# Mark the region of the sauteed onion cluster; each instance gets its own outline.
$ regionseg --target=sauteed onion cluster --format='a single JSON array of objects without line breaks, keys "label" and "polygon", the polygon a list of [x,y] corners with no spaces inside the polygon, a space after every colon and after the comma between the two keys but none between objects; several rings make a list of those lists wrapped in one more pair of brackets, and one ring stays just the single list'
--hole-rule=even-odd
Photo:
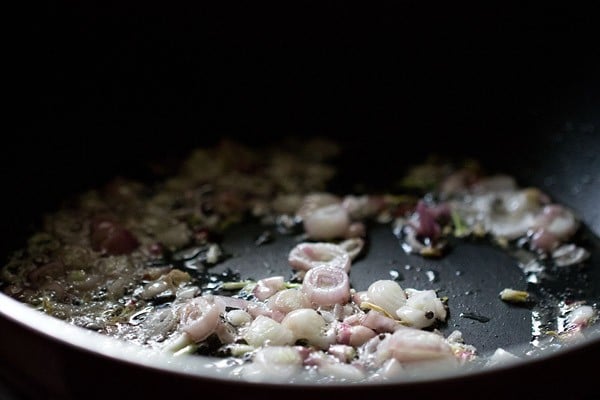
[{"label": "sauteed onion cluster", "polygon": [[[461,366],[478,360],[477,348],[467,343],[458,329],[445,336],[438,328],[446,322],[452,304],[434,290],[402,285],[394,279],[381,279],[370,283],[367,290],[355,290],[349,280],[357,261],[368,253],[369,225],[386,223],[399,242],[398,250],[431,258],[443,257],[453,239],[483,238],[530,260],[523,272],[535,279],[552,268],[566,268],[584,263],[590,252],[571,241],[580,224],[575,212],[551,199],[537,188],[520,188],[514,178],[506,175],[487,175],[479,164],[428,161],[407,171],[388,193],[333,193],[328,186],[338,172],[332,162],[342,149],[336,143],[319,138],[257,149],[226,139],[213,147],[197,148],[174,170],[161,170],[156,182],[143,182],[122,176],[66,202],[63,208],[45,217],[43,227],[29,238],[26,246],[15,252],[1,271],[3,292],[48,314],[84,328],[179,356],[193,354],[217,357],[226,361],[214,363],[234,375],[250,381],[274,380],[288,382],[312,375],[324,380],[381,381],[414,375],[426,368]],[[268,245],[273,231],[295,238],[295,243],[281,262],[289,266],[289,275],[246,277],[237,271],[213,272],[216,266],[231,256],[221,242],[232,227],[250,220],[265,227],[263,236],[247,239],[252,246]],[[576,337],[598,317],[595,308],[582,302],[571,305],[560,333],[561,339]],[[526,292],[505,288],[497,301],[530,302]],[[516,357],[500,348],[489,364]]]}]

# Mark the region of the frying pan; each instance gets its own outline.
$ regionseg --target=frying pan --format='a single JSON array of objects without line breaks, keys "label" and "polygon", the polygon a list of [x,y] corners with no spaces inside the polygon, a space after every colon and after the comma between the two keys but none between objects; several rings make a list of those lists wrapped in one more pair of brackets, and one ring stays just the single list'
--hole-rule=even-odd
[{"label": "frying pan", "polygon": [[[592,251],[583,273],[571,275],[547,290],[562,294],[566,286],[597,306],[600,295],[600,166],[598,61],[581,40],[593,32],[583,16],[565,23],[561,9],[534,23],[523,16],[479,10],[471,13],[417,13],[400,6],[384,6],[357,19],[342,8],[311,4],[293,19],[268,19],[261,9],[239,7],[236,12],[182,10],[166,16],[151,6],[139,14],[130,10],[84,6],[59,8],[55,15],[61,23],[36,40],[50,61],[29,84],[39,96],[31,100],[35,117],[25,122],[6,151],[2,170],[7,196],[3,213],[2,254],[6,256],[19,246],[44,213],[54,211],[66,196],[100,185],[117,174],[148,179],[148,161],[180,159],[193,147],[214,143],[226,136],[258,147],[287,135],[331,137],[346,148],[339,162],[338,189],[345,190],[357,182],[376,189],[386,188],[405,168],[433,153],[481,160],[485,167],[514,175],[522,186],[538,186],[558,202],[573,208],[584,224],[581,234]],[[338,395],[353,398],[393,394],[429,398],[444,396],[467,398],[493,393],[499,395],[551,395],[566,398],[591,398],[595,372],[591,366],[600,354],[600,332],[596,325],[585,342],[504,367],[427,377],[413,382],[371,385],[302,385],[252,384],[228,380],[203,367],[203,359],[183,362],[164,358],[54,320],[0,295],[2,379],[13,398],[98,398],[111,395],[159,397],[170,395],[216,393],[229,396],[278,397],[301,393],[319,399]],[[528,286],[514,260],[491,246],[468,244],[458,246],[442,260],[430,260],[404,254],[389,231],[372,229],[369,253],[352,268],[351,284],[358,289],[400,267],[405,285],[424,288],[439,287],[450,300],[451,314],[444,332],[457,328],[483,353],[499,347],[519,349],[531,340],[531,310],[498,302],[497,295],[502,288]],[[241,276],[259,276],[264,260],[282,259],[290,244],[281,236],[270,245],[249,250],[245,238],[258,234],[255,226],[242,226],[225,240],[224,246],[255,261],[239,267]],[[315,16],[313,30],[296,30],[307,15]],[[462,312],[489,317],[487,322],[459,317]],[[288,274],[283,265],[273,262],[274,273]],[[435,272],[435,282],[430,281],[427,271]],[[229,268],[235,259],[216,267]],[[359,30],[350,21],[364,23]],[[189,16],[201,16],[201,23]]]}]

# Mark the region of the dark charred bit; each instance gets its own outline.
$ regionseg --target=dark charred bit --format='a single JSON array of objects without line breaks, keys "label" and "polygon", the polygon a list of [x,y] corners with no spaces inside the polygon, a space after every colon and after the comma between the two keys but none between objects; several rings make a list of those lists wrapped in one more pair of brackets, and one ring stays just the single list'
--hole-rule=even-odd
[{"label": "dark charred bit", "polygon": [[485,323],[490,321],[490,318],[478,314],[472,313],[460,313],[459,316],[465,318],[472,319],[480,322]]}]

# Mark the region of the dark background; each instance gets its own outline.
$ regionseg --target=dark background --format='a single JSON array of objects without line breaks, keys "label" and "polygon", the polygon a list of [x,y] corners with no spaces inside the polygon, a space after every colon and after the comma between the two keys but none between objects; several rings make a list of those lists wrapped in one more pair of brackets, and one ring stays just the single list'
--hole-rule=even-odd
[{"label": "dark background", "polygon": [[[171,4],[148,2],[53,2],[31,12],[41,17],[28,21],[22,53],[23,89],[28,116],[21,125],[44,134],[38,145],[48,145],[57,152],[53,137],[67,131],[77,133],[74,144],[99,146],[119,153],[119,144],[140,140],[140,147],[171,147],[174,136],[194,135],[200,143],[204,137],[224,133],[262,138],[291,133],[340,135],[356,135],[360,140],[372,135],[389,140],[424,134],[451,144],[465,136],[470,139],[515,132],[535,118],[577,112],[597,99],[598,57],[596,15],[591,9],[575,6],[504,6],[496,4],[453,6],[428,2],[380,2],[357,4],[346,2],[228,2]],[[25,139],[29,148],[38,144]]]}]

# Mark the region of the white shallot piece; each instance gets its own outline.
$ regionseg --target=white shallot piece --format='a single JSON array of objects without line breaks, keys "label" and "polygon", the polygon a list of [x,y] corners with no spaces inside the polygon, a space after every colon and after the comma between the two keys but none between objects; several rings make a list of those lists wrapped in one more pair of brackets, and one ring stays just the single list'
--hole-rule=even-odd
[{"label": "white shallot piece", "polygon": [[589,258],[590,252],[584,248],[578,246],[572,243],[568,244],[564,244],[553,250],[551,254],[554,261],[557,266],[561,267],[568,266],[580,263],[584,261]]},{"label": "white shallot piece", "polygon": [[436,294],[435,290],[425,290],[421,291],[413,289],[407,289],[408,298],[406,304],[397,309],[395,313],[400,319],[415,328],[423,328],[431,326],[437,320],[444,321],[447,316],[447,312],[443,304]]},{"label": "white shallot piece", "polygon": [[579,305],[570,312],[566,320],[567,324],[567,330],[580,330],[588,325],[592,319],[596,316],[594,309],[588,305]]},{"label": "white shallot piece", "polygon": [[364,326],[369,328],[378,333],[386,333],[393,332],[399,329],[403,328],[399,320],[385,315],[382,313],[372,310],[363,315],[360,319],[360,323]]},{"label": "white shallot piece", "polygon": [[351,325],[344,323],[339,323],[336,327],[336,339],[337,343],[344,345],[348,345],[353,347],[357,347],[362,345],[372,338],[377,334],[374,330],[366,326],[362,325]]},{"label": "white shallot piece", "polygon": [[497,348],[487,361],[485,365],[489,367],[498,365],[502,365],[518,361],[521,359],[512,353],[502,348]]},{"label": "white shallot piece", "polygon": [[396,310],[397,310],[406,304],[407,297],[401,286],[396,282],[392,280],[379,280],[372,283],[367,290],[367,295],[368,301],[383,309],[388,315],[395,316]]},{"label": "white shallot piece", "polygon": [[[524,191],[518,191],[513,191],[488,192],[478,195],[473,196],[470,204],[467,208],[471,207],[470,212],[475,214],[470,217],[463,214],[463,218],[467,221],[473,217],[484,226],[485,230],[491,233],[495,236],[505,238],[511,240],[525,235],[535,222],[535,218],[540,209],[538,204],[532,198],[527,196]],[[458,210],[462,210],[465,204],[457,205]]]},{"label": "white shallot piece", "polygon": [[304,308],[295,310],[287,314],[286,317],[282,320],[281,324],[292,332],[296,341],[301,340],[305,340],[309,344],[321,349],[326,349],[335,342],[335,334],[333,330],[327,331],[327,324],[323,317],[312,308]]},{"label": "white shallot piece", "polygon": [[456,359],[451,347],[444,338],[444,337],[436,333],[412,328],[403,328],[396,331],[383,339],[379,344],[377,348],[377,360],[382,363],[388,359],[393,358],[402,363],[406,363],[444,359]]},{"label": "white shallot piece", "polygon": [[269,309],[284,314],[286,314],[294,310],[311,307],[311,303],[303,291],[298,288],[290,288],[279,291],[269,298],[266,302]]},{"label": "white shallot piece", "polygon": [[234,309],[227,312],[225,316],[226,321],[232,325],[236,327],[241,326],[248,324],[252,321],[252,316],[247,312],[243,310],[239,309]]},{"label": "white shallot piece", "polygon": [[310,193],[304,196],[296,212],[296,216],[304,220],[313,212],[317,209],[334,204],[340,204],[342,200],[337,196],[333,194],[325,192],[313,192],[315,193]]},{"label": "white shallot piece", "polygon": [[404,368],[400,362],[394,358],[392,358],[385,361],[381,367],[372,375],[371,380],[376,381],[382,381],[387,380],[392,378],[396,378],[405,374]]},{"label": "white shallot piece", "polygon": [[344,381],[350,381],[350,382],[363,380],[365,376],[365,372],[360,368],[352,364],[343,363],[337,362],[331,359],[326,359],[318,365],[318,371],[320,375],[332,377]]},{"label": "white shallot piece", "polygon": [[315,240],[331,240],[348,236],[351,223],[347,210],[341,204],[337,203],[321,207],[314,210],[306,215],[303,220],[304,230],[309,238]]},{"label": "white shallot piece", "polygon": [[242,337],[249,345],[257,348],[265,345],[272,346],[279,346],[290,345],[294,343],[294,334],[289,329],[273,319],[263,315],[258,315],[252,322]]},{"label": "white shallot piece", "polygon": [[280,290],[285,289],[285,281],[283,276],[274,276],[258,280],[256,285],[254,286],[253,291],[254,296],[259,300],[264,300],[270,297]]},{"label": "white shallot piece", "polygon": [[533,225],[534,228],[543,228],[555,235],[558,239],[563,240],[567,239],[576,232],[579,226],[579,222],[572,211],[563,206],[555,204],[549,204],[544,207],[541,213],[537,215]]},{"label": "white shallot piece", "polygon": [[298,271],[307,271],[313,268],[323,266],[331,267],[340,269],[347,273],[350,271],[351,263],[351,258],[349,253],[342,247],[334,243],[322,242],[311,243],[311,241],[299,244],[292,249],[288,257],[288,262],[291,267]]},{"label": "white shallot piece", "polygon": [[246,380],[252,382],[271,381],[284,382],[288,381],[301,370],[303,361],[299,351],[295,347],[289,346],[268,346],[256,350],[253,356],[251,363],[244,364],[240,369],[239,374]]}]

